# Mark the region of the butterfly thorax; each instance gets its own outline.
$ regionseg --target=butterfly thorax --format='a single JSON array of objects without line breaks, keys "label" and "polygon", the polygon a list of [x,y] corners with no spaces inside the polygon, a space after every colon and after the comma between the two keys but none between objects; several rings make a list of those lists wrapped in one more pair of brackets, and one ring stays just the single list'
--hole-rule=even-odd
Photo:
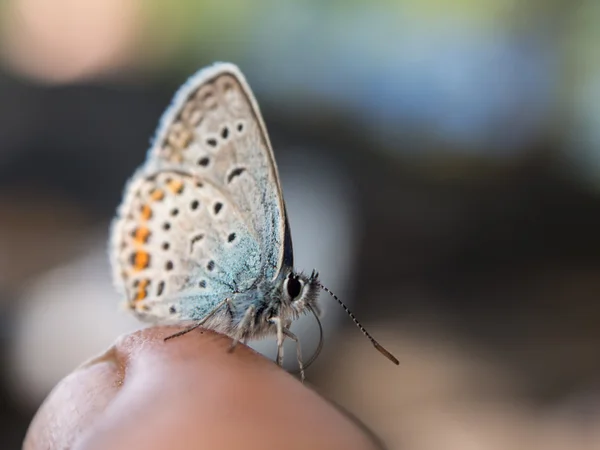
[{"label": "butterfly thorax", "polygon": [[[227,334],[235,339],[242,340],[248,338],[256,339],[275,334],[278,319],[287,326],[301,315],[313,311],[318,314],[320,310],[317,302],[319,291],[318,275],[314,273],[309,276],[288,271],[287,275],[282,274],[274,280],[263,281],[255,287],[244,292],[233,293],[224,301],[221,309],[204,323],[203,327]],[[200,316],[196,319],[202,320]]]}]

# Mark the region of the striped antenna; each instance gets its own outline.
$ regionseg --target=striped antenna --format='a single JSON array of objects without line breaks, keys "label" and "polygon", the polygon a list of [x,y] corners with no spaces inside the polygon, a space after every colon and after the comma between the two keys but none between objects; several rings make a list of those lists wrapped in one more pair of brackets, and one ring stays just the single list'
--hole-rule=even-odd
[{"label": "striped antenna", "polygon": [[376,349],[383,355],[392,362],[397,365],[399,365],[399,360],[395,357],[372,337],[357,319],[353,313],[349,309],[333,292],[323,285],[324,284],[319,283],[319,287],[331,295],[341,306],[361,331],[371,342]]}]

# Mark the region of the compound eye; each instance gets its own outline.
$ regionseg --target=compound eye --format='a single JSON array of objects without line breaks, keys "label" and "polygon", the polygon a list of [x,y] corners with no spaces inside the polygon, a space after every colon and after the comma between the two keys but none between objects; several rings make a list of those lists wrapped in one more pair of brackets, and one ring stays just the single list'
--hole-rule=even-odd
[{"label": "compound eye", "polygon": [[299,296],[302,290],[302,282],[300,281],[295,277],[289,277],[286,283],[286,289],[289,296],[292,300]]}]

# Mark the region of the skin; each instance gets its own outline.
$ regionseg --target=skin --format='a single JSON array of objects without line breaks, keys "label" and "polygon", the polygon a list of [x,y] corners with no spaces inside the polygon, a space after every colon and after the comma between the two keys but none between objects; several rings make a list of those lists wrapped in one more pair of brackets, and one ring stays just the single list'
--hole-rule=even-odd
[{"label": "skin", "polygon": [[106,352],[77,369],[58,384],[38,411],[29,428],[24,445],[25,450],[76,449],[80,450],[103,449],[214,449],[371,449],[376,447],[364,431],[335,407],[275,364],[240,343],[233,352],[228,352],[231,340],[226,336],[199,329],[165,343],[162,338],[181,330],[177,327],[157,327],[141,330],[121,338]]}]

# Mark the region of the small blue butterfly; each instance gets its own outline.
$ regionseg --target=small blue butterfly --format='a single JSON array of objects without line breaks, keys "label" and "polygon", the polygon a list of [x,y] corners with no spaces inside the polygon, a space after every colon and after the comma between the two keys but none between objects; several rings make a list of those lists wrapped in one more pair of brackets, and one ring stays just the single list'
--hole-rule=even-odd
[{"label": "small blue butterfly", "polygon": [[319,282],[317,272],[307,275],[294,271],[292,241],[276,165],[266,129],[256,101],[244,77],[234,64],[219,63],[195,73],[179,90],[161,120],[146,161],[137,171],[126,187],[124,198],[112,227],[111,256],[115,284],[126,297],[128,307],[142,320],[157,323],[193,321],[193,326],[170,337],[178,336],[200,326],[226,334],[236,343],[271,335],[277,338],[277,364],[283,363],[283,342],[286,337],[296,341],[302,380],[304,376],[299,340],[290,330],[291,322],[307,312],[319,315],[318,295],[320,289],[326,290],[339,302],[380,352],[398,365],[397,360],[371,337],[339,299]]}]

